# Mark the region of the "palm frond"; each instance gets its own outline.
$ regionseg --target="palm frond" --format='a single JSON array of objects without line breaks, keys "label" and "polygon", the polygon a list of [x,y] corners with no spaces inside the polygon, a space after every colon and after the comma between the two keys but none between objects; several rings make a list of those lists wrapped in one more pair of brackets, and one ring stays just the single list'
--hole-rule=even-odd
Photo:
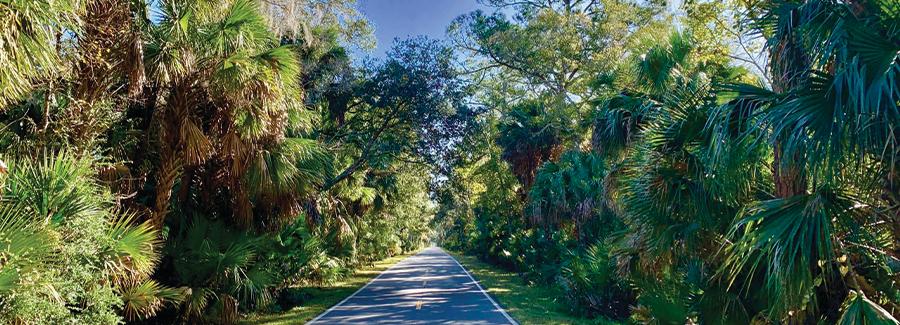
[{"label": "palm frond", "polygon": [[119,290],[123,303],[123,312],[126,318],[131,321],[147,319],[153,317],[162,310],[167,304],[176,305],[180,304],[184,299],[186,294],[185,289],[179,289],[166,287],[153,280],[148,280],[141,282],[132,284],[124,287]]},{"label": "palm frond", "polygon": [[[229,56],[240,49],[253,49],[261,44],[272,43],[274,39],[268,29],[264,18],[259,12],[257,1],[247,0],[234,0],[229,3],[221,18],[214,22],[211,27],[203,31],[204,46],[208,47],[208,51],[215,57]],[[216,16],[215,6],[203,11]]]},{"label": "palm frond", "polygon": [[53,254],[53,237],[31,219],[22,217],[27,209],[25,206],[17,206],[4,201],[0,206],[0,242],[4,243],[0,247],[0,295],[16,288],[22,276],[29,276],[35,269],[44,265]]},{"label": "palm frond", "polygon": [[104,253],[107,270],[119,283],[132,282],[145,278],[152,274],[160,258],[161,243],[156,230],[148,222],[137,224],[132,214],[118,214],[117,218],[112,220],[106,234],[110,240],[111,244]]},{"label": "palm frond", "polygon": [[101,213],[104,208],[101,202],[103,194],[99,192],[94,179],[90,160],[69,152],[64,151],[57,153],[45,152],[41,161],[10,161],[10,173],[6,182],[7,190],[5,194],[8,199],[29,208],[26,218],[36,218],[45,222],[62,223],[68,218],[83,215]]},{"label": "palm frond", "polygon": [[821,284],[823,275],[833,271],[836,256],[834,243],[835,227],[832,220],[855,219],[854,200],[832,187],[822,187],[812,194],[759,202],[745,208],[729,235],[734,241],[732,245],[725,248],[726,257],[721,272],[732,285],[737,280],[749,285],[758,273],[765,277],[765,287],[772,299],[770,305],[773,316],[780,317],[790,312],[814,307],[814,289]]},{"label": "palm frond", "polygon": [[82,2],[65,0],[61,1],[51,0],[17,0],[5,2],[0,6],[0,17],[4,17],[5,23],[0,24],[0,66],[4,67],[0,72],[0,110],[24,97],[32,88],[37,79],[49,77],[58,72],[63,65],[59,60],[59,56],[57,52],[58,34],[77,28],[77,13],[81,10]]},{"label": "palm frond", "polygon": [[893,325],[900,324],[889,312],[882,307],[868,299],[862,292],[852,291],[848,296],[842,307],[843,312],[837,324],[842,325],[864,325],[862,324]]}]

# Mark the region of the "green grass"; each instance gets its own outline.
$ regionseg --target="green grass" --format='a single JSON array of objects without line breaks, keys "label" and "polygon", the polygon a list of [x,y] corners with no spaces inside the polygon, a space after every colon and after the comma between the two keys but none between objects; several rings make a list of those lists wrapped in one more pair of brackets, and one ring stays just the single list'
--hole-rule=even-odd
[{"label": "green grass", "polygon": [[456,258],[480,283],[484,288],[514,319],[523,324],[610,324],[609,322],[601,319],[592,320],[571,315],[567,311],[565,306],[561,300],[561,292],[557,288],[545,286],[527,286],[516,273],[507,271],[479,260],[475,257],[463,255],[455,252],[448,252]]},{"label": "green grass", "polygon": [[305,287],[300,289],[312,297],[302,305],[280,313],[262,314],[251,315],[239,323],[242,324],[261,324],[274,325],[301,324],[307,322],[353,293],[383,271],[410,255],[399,255],[375,263],[374,266],[357,270],[353,275],[333,284],[322,287]]}]

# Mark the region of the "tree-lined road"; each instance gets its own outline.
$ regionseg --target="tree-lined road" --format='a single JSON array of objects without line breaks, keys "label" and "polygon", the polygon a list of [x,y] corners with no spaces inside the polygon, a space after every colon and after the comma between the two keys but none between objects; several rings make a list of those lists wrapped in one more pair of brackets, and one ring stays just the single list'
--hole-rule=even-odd
[{"label": "tree-lined road", "polygon": [[514,320],[494,302],[460,264],[440,248],[432,247],[402,261],[385,271],[358,291],[313,320],[308,324],[517,324]]}]

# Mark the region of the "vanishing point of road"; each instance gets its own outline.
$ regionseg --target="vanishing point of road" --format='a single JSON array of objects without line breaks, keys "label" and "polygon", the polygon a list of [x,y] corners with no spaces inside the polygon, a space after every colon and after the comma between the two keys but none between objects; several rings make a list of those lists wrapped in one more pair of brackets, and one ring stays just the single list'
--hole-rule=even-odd
[{"label": "vanishing point of road", "polygon": [[506,324],[518,325],[515,321],[489,296],[472,276],[452,257],[439,248],[433,247],[405,259],[383,272],[355,293],[309,322],[308,324]]}]

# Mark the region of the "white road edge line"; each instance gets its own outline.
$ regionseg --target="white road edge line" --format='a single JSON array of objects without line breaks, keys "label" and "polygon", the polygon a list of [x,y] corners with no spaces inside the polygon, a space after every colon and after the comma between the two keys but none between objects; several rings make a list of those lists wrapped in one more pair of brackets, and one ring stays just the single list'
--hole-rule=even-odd
[{"label": "white road edge line", "polygon": [[313,324],[330,312],[344,303],[362,291],[389,271],[408,259],[408,258],[413,257],[419,255],[419,253],[415,254],[417,255],[410,256],[396,263],[383,271],[352,294],[331,307],[324,312],[320,314],[316,317],[305,324]]},{"label": "white road edge line", "polygon": [[469,273],[467,269],[460,264],[454,257],[442,249],[440,250],[452,259],[465,273],[476,285],[477,287],[488,299],[502,314],[512,325],[519,325],[492,297],[487,293],[476,279]]}]

